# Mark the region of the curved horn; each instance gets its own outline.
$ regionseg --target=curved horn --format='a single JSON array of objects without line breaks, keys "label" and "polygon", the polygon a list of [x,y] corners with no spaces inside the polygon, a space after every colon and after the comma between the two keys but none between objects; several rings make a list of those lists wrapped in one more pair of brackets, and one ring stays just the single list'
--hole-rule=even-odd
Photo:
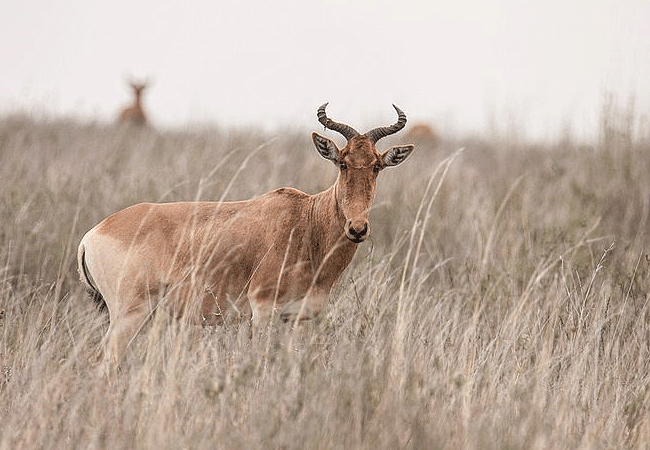
[{"label": "curved horn", "polygon": [[392,105],[398,114],[398,121],[394,124],[390,126],[386,127],[380,127],[370,130],[365,134],[375,143],[380,139],[387,136],[395,133],[402,129],[405,125],[407,120],[406,116],[402,110],[393,104]]},{"label": "curved horn", "polygon": [[326,115],[325,109],[328,104],[329,103],[325,103],[318,108],[317,116],[319,121],[324,127],[329,129],[340,133],[348,140],[360,134],[355,130],[355,129],[348,125],[340,123],[335,122],[328,118]]}]

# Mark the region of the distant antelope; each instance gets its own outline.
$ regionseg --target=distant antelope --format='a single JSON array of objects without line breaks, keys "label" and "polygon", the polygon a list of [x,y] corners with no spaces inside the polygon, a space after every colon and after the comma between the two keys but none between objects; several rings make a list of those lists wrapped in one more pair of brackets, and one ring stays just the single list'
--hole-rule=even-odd
[{"label": "distant antelope", "polygon": [[285,321],[311,319],[320,313],[332,287],[350,262],[359,244],[369,237],[368,211],[373,200],[378,173],[385,168],[401,164],[413,150],[413,145],[395,146],[380,154],[374,147],[377,141],[402,129],[406,122],[406,114],[393,105],[398,114],[397,123],[360,134],[351,126],[335,122],[326,116],[326,103],[318,109],[317,117],[324,127],[342,134],[348,142],[341,150],[328,138],[312,132],[313,142],[321,156],[333,162],[339,169],[337,181],[328,189],[312,196],[292,188],[280,188],[250,200],[226,202],[141,203],[112,214],[85,234],[78,247],[78,266],[81,278],[90,290],[102,296],[109,310],[110,324],[105,340],[107,357],[113,362],[118,362],[125,349],[155,308],[162,304],[175,316],[185,316],[195,323],[218,324],[226,320],[252,316],[253,328],[268,322],[275,314]]},{"label": "distant antelope", "polygon": [[412,140],[419,144],[436,145],[439,138],[437,132],[428,124],[424,122],[418,122],[409,127],[406,132],[408,139]]},{"label": "distant antelope", "polygon": [[145,125],[147,121],[146,115],[142,107],[142,96],[143,92],[148,85],[148,83],[136,83],[130,80],[129,84],[133,91],[135,97],[133,104],[124,108],[119,115],[118,120],[121,123],[128,123],[136,125]]}]

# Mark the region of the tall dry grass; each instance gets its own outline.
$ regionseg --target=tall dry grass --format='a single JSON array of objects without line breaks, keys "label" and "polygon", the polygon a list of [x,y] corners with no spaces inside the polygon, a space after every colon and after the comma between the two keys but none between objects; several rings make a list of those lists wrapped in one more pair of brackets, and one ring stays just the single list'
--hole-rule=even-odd
[{"label": "tall dry grass", "polygon": [[649,273],[650,146],[647,141],[609,137],[594,147],[579,147],[569,140],[537,146],[482,140],[446,143],[436,150],[421,148],[401,167],[381,173],[372,217],[372,239],[362,245],[321,317],[294,330],[280,323],[266,342],[250,342],[245,327],[190,328],[160,313],[136,342],[116,379],[107,379],[90,362],[108,325],[108,316],[85,295],[76,275],[75,249],[84,232],[108,214],[136,202],[199,199],[242,199],[285,184],[313,193],[332,184],[336,170],[319,157],[309,141],[309,130],[288,130],[273,137],[254,130],[205,130],[170,132],[8,117],[0,122],[0,448],[225,448],[322,448],[641,449],[650,446],[650,286]]}]

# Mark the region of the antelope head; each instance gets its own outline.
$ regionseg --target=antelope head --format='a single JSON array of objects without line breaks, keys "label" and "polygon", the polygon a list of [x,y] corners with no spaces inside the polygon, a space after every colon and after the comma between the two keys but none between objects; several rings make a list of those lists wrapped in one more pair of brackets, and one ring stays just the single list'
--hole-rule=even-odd
[{"label": "antelope head", "polygon": [[128,81],[130,86],[133,91],[136,101],[136,103],[140,103],[143,91],[147,88],[148,84],[147,82],[140,82],[140,83],[132,81]]},{"label": "antelope head", "polygon": [[369,235],[368,213],[375,194],[377,176],[384,168],[398,165],[406,159],[413,150],[414,145],[402,145],[392,147],[382,153],[377,152],[375,145],[379,139],[395,133],[405,127],[407,117],[397,106],[393,105],[398,115],[398,121],[391,126],[375,128],[361,135],[351,126],[333,121],[327,117],[325,110],[327,102],[318,109],[318,120],[324,127],[342,134],[348,140],[344,149],[339,149],[333,141],[314,132],[312,138],[319,153],[325,158],[333,162],[340,170],[334,189],[338,208],[345,220],[344,229],[345,236],[353,243],[359,243],[365,240]]}]

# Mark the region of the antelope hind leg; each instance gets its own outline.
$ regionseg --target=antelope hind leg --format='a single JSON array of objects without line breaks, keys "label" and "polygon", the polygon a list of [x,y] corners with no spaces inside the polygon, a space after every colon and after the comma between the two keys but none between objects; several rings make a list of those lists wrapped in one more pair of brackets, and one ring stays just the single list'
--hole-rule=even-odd
[{"label": "antelope hind leg", "polygon": [[132,341],[149,318],[151,312],[146,308],[138,308],[140,309],[131,310],[121,314],[117,317],[111,317],[108,331],[105,340],[105,360],[113,367],[118,367],[125,352]]}]

